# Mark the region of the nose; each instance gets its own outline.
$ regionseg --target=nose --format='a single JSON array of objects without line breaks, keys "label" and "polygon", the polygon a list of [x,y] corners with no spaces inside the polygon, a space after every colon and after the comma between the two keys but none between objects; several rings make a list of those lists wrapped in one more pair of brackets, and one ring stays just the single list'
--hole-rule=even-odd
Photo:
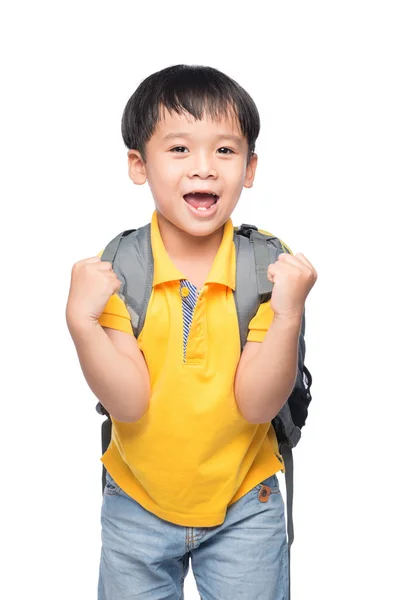
[{"label": "nose", "polygon": [[189,170],[188,175],[190,178],[199,177],[200,179],[217,178],[217,172],[213,164],[212,158],[206,153],[202,153],[197,155]]}]

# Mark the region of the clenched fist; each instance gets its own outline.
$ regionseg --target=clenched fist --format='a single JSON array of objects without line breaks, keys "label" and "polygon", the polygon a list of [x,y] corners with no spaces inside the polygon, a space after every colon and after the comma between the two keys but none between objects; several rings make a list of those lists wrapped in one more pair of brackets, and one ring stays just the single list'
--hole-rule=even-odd
[{"label": "clenched fist", "polygon": [[306,297],[314,285],[318,276],[316,270],[303,254],[299,253],[295,255],[285,253],[281,253],[276,262],[269,265],[267,272],[267,277],[273,284],[271,300],[271,310],[277,315],[287,317],[301,317],[303,313]]},{"label": "clenched fist", "polygon": [[112,269],[112,264],[106,261],[102,261],[99,257],[93,257],[79,261],[74,264],[72,269],[70,289],[66,310],[67,323],[80,323],[90,321],[97,321],[101,315],[106,304],[110,297],[120,289],[121,283]]}]

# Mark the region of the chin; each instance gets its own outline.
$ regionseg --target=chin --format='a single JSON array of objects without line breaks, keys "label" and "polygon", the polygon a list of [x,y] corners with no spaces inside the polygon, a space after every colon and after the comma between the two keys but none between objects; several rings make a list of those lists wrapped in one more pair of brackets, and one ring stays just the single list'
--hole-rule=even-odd
[{"label": "chin", "polygon": [[190,235],[194,237],[206,237],[213,234],[216,231],[222,228],[225,224],[226,219],[222,221],[216,218],[208,220],[202,220],[201,222],[183,223],[178,227],[185,232]]}]

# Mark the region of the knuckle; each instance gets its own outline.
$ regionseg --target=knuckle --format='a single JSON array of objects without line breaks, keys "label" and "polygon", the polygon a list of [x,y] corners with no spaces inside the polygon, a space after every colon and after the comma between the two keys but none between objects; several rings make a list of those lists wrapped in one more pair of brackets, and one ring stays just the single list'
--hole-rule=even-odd
[{"label": "knuckle", "polygon": [[82,269],[85,265],[85,260],[81,260],[76,262],[75,262],[72,268],[72,270],[75,274],[76,273]]}]

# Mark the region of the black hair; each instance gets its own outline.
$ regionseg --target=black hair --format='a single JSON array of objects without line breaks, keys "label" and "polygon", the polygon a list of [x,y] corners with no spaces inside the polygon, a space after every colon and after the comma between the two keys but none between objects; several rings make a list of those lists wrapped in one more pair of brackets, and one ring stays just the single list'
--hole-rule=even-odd
[{"label": "black hair", "polygon": [[236,81],[214,68],[197,65],[174,65],[152,74],[142,81],[128,101],[123,113],[121,126],[124,143],[128,148],[140,151],[142,158],[146,161],[145,145],[150,139],[160,119],[160,107],[164,107],[171,112],[181,113],[188,112],[197,120],[202,119],[205,111],[213,120],[228,115],[233,110],[241,130],[248,143],[248,162],[255,150],[255,144],[260,128],[260,120],[257,108],[252,98]]}]

